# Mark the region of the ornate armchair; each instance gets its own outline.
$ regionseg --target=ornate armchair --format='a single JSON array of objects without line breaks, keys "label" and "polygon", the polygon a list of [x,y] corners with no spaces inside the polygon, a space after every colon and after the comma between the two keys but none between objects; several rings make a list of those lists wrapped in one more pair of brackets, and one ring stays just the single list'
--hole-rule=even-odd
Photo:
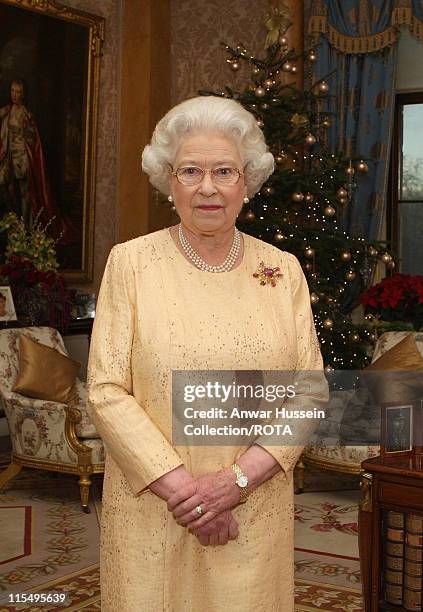
[{"label": "ornate armchair", "polygon": [[54,471],[79,475],[80,497],[83,510],[89,512],[88,500],[92,474],[104,472],[104,448],[103,443],[93,424],[89,420],[86,408],[86,389],[84,383],[76,378],[76,386],[78,401],[74,407],[54,402],[29,398],[12,391],[19,370],[18,347],[19,335],[24,334],[34,340],[58,350],[62,354],[67,355],[63,340],[58,331],[48,327],[32,327],[30,328],[14,328],[0,330],[0,393],[2,397],[11,438],[12,448],[11,464],[0,474],[0,489],[24,467]]},{"label": "ornate armchair", "polygon": [[[297,492],[301,493],[304,488],[305,470],[309,466],[344,474],[359,475],[361,470],[361,464],[365,459],[379,455],[380,446],[346,446],[339,442],[340,423],[331,423],[329,419],[327,437],[324,444],[307,446],[296,466],[295,471],[297,479]],[[411,332],[405,331],[394,331],[382,334],[377,341],[372,359],[372,363],[405,338]],[[420,353],[423,358],[423,332],[412,332]],[[340,391],[337,399],[347,405],[350,398],[349,391]],[[338,416],[342,411],[337,411]]]}]

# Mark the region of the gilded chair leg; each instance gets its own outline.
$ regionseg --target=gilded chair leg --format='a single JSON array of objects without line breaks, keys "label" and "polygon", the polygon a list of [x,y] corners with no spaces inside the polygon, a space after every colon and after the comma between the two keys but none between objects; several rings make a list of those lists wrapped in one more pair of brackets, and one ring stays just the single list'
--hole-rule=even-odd
[{"label": "gilded chair leg", "polygon": [[85,513],[90,513],[90,509],[88,504],[89,502],[89,496],[91,481],[88,475],[81,475],[79,479],[80,493],[81,504],[82,508]]},{"label": "gilded chair leg", "polygon": [[12,462],[4,471],[0,473],[0,489],[10,480],[16,476],[22,470],[22,466]]},{"label": "gilded chair leg", "polygon": [[301,458],[296,465],[295,468],[295,472],[297,479],[297,487],[295,491],[296,494],[300,494],[302,493],[304,489],[305,473],[305,466],[304,462]]}]

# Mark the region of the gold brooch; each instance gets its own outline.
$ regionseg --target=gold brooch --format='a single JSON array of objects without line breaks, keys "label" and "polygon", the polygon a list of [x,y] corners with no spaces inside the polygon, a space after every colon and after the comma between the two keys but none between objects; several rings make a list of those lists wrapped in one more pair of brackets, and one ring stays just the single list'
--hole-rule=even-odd
[{"label": "gold brooch", "polygon": [[280,272],[280,268],[278,267],[273,268],[265,266],[264,262],[260,262],[259,268],[252,276],[259,279],[261,285],[271,284],[275,288],[277,279],[283,276]]}]

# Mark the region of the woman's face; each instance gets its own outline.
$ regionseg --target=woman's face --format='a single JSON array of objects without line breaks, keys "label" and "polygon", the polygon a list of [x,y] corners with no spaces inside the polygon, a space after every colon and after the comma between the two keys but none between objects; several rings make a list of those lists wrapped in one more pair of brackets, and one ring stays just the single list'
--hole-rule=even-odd
[{"label": "woman's face", "polygon": [[13,82],[11,85],[11,100],[13,104],[17,105],[21,105],[23,101],[23,87],[21,84]]},{"label": "woman's face", "polygon": [[[211,234],[222,232],[233,227],[243,204],[243,199],[246,194],[246,189],[243,175],[235,185],[218,185],[213,182],[212,174],[206,172],[200,184],[188,186],[180,183],[174,174],[171,178],[171,193],[174,199],[174,204],[183,225],[193,232]],[[177,152],[173,165],[173,171],[184,166],[196,166],[203,169],[212,169],[222,166],[228,166],[239,169],[243,173],[243,163],[239,152],[234,142],[220,133],[208,132],[201,132],[186,137],[182,142]]]}]

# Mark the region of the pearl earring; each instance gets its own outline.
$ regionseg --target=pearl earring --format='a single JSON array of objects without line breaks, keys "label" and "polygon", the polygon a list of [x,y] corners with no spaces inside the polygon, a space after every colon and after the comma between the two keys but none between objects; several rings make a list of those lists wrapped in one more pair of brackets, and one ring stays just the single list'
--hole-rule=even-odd
[{"label": "pearl earring", "polygon": [[248,196],[245,196],[243,199],[243,203],[246,204],[248,204],[250,200],[249,200]]},{"label": "pearl earring", "polygon": [[173,201],[173,196],[171,195],[169,195],[168,198],[167,198],[170,203],[173,203],[174,199]]}]

